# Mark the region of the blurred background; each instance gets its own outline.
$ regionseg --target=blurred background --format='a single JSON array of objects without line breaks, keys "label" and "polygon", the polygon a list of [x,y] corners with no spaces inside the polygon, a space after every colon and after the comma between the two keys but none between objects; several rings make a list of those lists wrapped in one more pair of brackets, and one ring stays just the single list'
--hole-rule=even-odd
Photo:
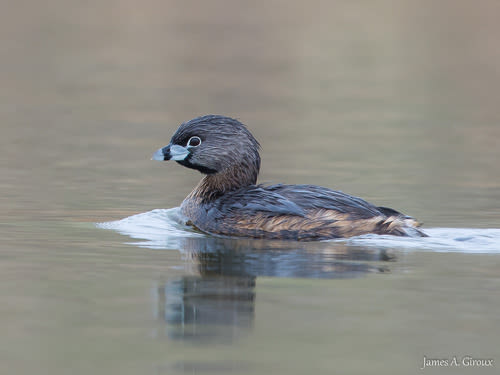
[{"label": "blurred background", "polygon": [[[498,14],[500,6],[496,1],[312,1],[307,3],[295,1],[119,1],[98,2],[50,1],[4,3],[1,15],[1,138],[2,212],[10,216],[20,208],[61,216],[78,209],[100,210],[104,207],[134,212],[178,205],[200,177],[195,172],[150,162],[150,153],[168,142],[180,122],[211,112],[236,117],[247,125],[263,145],[262,182],[317,183],[408,212],[431,226],[498,227],[500,203],[498,163],[500,154],[500,60]],[[106,211],[103,216],[117,218],[122,214]]]},{"label": "blurred background", "polygon": [[[345,284],[264,278],[244,280],[243,294],[261,302],[247,310],[245,329],[253,326],[256,332],[225,351],[173,344],[164,338],[163,319],[155,319],[158,301],[167,293],[196,285],[177,252],[154,252],[125,245],[127,238],[94,228],[93,222],[119,219],[139,212],[178,206],[201,176],[176,164],[150,162],[153,151],[166,144],[180,123],[203,114],[224,114],[244,121],[263,146],[260,182],[312,183],[343,191],[412,215],[429,227],[500,228],[500,47],[500,2],[492,0],[257,1],[221,0],[208,1],[180,0],[38,1],[20,0],[0,3],[0,197],[2,328],[2,373],[229,373],[237,370],[242,373],[330,373],[335,367],[347,373],[417,373],[423,355],[481,354],[492,356],[499,337],[492,328],[498,306],[489,293],[498,289],[498,257],[409,253],[394,271],[396,275]],[[441,300],[441,293],[450,296],[465,293],[474,300]],[[217,355],[230,356],[232,361],[212,364]],[[464,269],[476,275],[461,280]],[[455,312],[461,318],[454,323],[448,320]],[[435,311],[426,301],[441,303]],[[381,324],[377,317],[391,317]],[[475,327],[458,332],[456,327]]]}]

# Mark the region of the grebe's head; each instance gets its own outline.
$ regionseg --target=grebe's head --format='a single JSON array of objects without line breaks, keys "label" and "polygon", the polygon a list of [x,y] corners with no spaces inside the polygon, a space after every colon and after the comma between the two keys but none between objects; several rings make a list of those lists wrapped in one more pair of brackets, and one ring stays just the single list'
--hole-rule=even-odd
[{"label": "grebe's head", "polygon": [[186,167],[198,170],[204,174],[210,175],[236,168],[245,170],[256,178],[260,167],[259,143],[241,122],[235,119],[218,115],[207,115],[182,123],[171,139],[169,144],[154,153],[152,160],[173,160]]}]

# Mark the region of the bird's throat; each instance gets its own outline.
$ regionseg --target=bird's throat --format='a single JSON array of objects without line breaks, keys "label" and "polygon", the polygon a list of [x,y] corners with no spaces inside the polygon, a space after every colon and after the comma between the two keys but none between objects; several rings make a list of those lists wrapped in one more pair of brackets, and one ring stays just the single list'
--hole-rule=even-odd
[{"label": "bird's throat", "polygon": [[187,198],[193,198],[200,199],[205,202],[210,201],[230,191],[233,191],[243,187],[256,184],[258,172],[257,167],[246,164],[239,164],[213,174],[206,175],[199,183]]}]

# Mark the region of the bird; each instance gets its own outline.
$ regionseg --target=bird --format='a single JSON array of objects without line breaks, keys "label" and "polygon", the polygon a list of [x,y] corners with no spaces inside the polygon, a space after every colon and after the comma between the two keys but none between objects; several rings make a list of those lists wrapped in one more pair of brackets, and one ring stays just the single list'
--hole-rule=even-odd
[{"label": "bird", "polygon": [[260,145],[244,124],[235,118],[219,115],[204,115],[182,123],[172,137],[169,144],[157,150],[151,160],[165,161],[172,160],[185,167],[199,171],[205,176],[184,200],[179,208],[186,224],[206,234],[219,236],[302,241],[315,241],[350,237],[368,234],[388,235],[412,237],[427,237],[416,220],[391,208],[376,206],[360,198],[324,187],[305,184],[294,185],[280,184],[256,184],[261,162]]}]

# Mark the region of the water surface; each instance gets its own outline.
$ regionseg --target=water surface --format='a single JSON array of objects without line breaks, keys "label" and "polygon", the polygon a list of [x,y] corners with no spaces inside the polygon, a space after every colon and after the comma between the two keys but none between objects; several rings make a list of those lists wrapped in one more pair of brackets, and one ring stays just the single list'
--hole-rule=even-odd
[{"label": "water surface", "polygon": [[[0,130],[0,297],[0,372],[8,374],[305,374],[495,373],[500,363],[499,321],[500,135],[500,93],[499,4],[487,1],[371,1],[320,2],[276,1],[239,2],[219,0],[211,2],[174,1],[40,2],[29,0],[7,3],[0,14]],[[263,146],[261,182],[312,183],[347,192],[382,206],[392,207],[417,218],[432,237],[419,240],[367,236],[349,240],[306,243],[211,238],[178,226],[171,216],[201,176],[175,164],[150,162],[151,153],[166,144],[180,122],[208,112],[234,116],[246,123]],[[460,357],[494,358],[495,368],[421,368],[423,359]],[[94,225],[103,222],[111,231]]]}]

